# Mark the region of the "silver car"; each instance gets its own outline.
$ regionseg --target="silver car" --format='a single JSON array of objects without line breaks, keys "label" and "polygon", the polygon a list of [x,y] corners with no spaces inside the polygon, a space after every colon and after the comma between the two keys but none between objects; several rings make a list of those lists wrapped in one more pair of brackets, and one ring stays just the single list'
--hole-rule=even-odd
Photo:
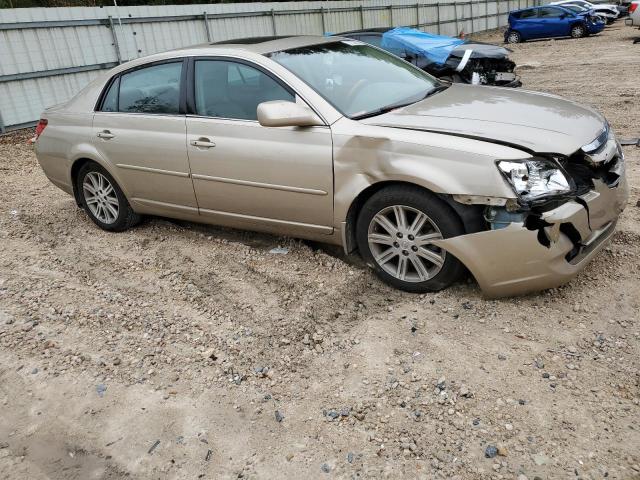
[{"label": "silver car", "polygon": [[555,96],[525,91],[442,83],[416,67],[371,45],[345,38],[298,36],[248,39],[172,51],[128,62],[99,77],[69,102],[46,110],[37,129],[36,153],[45,174],[56,185],[73,196],[94,223],[105,230],[122,231],[136,224],[141,215],[154,215],[269,232],[341,245],[349,253],[357,251],[384,282],[406,291],[421,292],[446,288],[469,270],[487,296],[505,296],[556,286],[574,277],[606,244],[628,199],[622,150],[605,119],[592,109]]}]

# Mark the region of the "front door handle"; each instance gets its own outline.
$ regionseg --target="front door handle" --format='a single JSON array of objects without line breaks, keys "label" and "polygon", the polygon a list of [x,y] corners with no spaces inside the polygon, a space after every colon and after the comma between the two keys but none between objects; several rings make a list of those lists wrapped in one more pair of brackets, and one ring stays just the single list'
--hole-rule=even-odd
[{"label": "front door handle", "polygon": [[202,137],[197,140],[193,140],[189,143],[193,146],[200,148],[211,148],[216,146],[216,144],[205,137]]},{"label": "front door handle", "polygon": [[115,137],[114,133],[113,135],[109,130],[105,130],[103,131],[98,133],[97,135],[99,138],[106,139],[111,139]]}]

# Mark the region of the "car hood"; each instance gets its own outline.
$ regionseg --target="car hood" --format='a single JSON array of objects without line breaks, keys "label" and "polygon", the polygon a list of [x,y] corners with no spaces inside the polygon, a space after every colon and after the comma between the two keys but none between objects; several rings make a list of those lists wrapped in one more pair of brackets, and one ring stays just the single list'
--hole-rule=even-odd
[{"label": "car hood", "polygon": [[473,42],[468,42],[457,47],[451,52],[450,57],[462,58],[467,50],[472,50],[471,58],[484,58],[503,59],[508,57],[510,50],[506,49],[506,48],[490,44]]},{"label": "car hood", "polygon": [[453,84],[445,90],[421,101],[362,121],[374,125],[438,132],[481,139],[520,147],[531,152],[570,155],[596,138],[602,131],[605,125],[604,117],[589,107],[553,95],[523,90],[514,90],[494,87]]}]

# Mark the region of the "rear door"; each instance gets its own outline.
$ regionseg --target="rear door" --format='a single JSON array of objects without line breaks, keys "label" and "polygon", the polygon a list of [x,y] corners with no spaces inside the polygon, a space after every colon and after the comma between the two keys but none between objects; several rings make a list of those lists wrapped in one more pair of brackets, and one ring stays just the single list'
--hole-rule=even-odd
[{"label": "rear door", "polygon": [[528,39],[540,37],[537,15],[537,10],[534,9],[520,11],[517,20],[514,25],[511,26],[512,29],[518,31],[521,35],[523,39]]},{"label": "rear door", "polygon": [[92,130],[93,134],[93,143],[101,156],[114,167],[118,178],[132,203],[166,211],[190,211],[197,214],[197,206],[191,178],[186,148],[186,117],[181,103],[185,103],[181,96],[186,69],[182,58],[168,61],[156,62],[123,72],[112,80],[94,117]]},{"label": "rear door", "polygon": [[288,234],[331,233],[333,221],[333,171],[331,130],[328,126],[304,127],[262,127],[257,120],[257,105],[263,102],[273,100],[301,101],[291,89],[264,69],[254,64],[233,58],[195,58],[189,66],[189,113],[187,120],[187,145],[194,186],[201,214],[215,219],[216,223],[242,227],[272,230]]}]

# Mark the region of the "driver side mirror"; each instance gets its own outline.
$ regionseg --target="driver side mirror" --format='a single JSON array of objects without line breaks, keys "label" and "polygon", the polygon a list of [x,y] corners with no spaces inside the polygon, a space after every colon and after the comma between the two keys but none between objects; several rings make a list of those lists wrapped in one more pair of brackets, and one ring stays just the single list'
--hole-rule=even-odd
[{"label": "driver side mirror", "polygon": [[312,109],[305,105],[301,105],[294,102],[282,100],[277,100],[260,103],[257,108],[257,117],[261,126],[272,127],[295,126],[299,127],[312,126],[321,126],[325,124]]},{"label": "driver side mirror", "polygon": [[562,13],[559,18],[561,19],[565,19],[567,16],[567,14],[563,13]]}]

